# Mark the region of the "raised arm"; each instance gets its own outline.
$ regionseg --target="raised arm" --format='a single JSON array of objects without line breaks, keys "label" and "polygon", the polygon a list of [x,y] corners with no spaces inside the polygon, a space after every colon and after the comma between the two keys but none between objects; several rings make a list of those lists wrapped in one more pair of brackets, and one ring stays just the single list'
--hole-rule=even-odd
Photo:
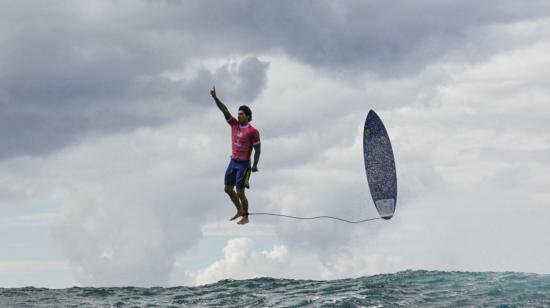
[{"label": "raised arm", "polygon": [[232,116],[230,113],[228,109],[218,98],[216,94],[215,86],[214,85],[210,91],[210,93],[211,95],[215,101],[217,105],[220,110],[224,115],[226,120],[229,121],[229,118],[230,120]]}]

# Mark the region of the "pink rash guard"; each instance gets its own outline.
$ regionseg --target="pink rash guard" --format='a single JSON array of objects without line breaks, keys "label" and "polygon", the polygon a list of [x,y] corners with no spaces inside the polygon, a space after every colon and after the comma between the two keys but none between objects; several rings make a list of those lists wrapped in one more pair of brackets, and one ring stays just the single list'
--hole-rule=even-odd
[{"label": "pink rash guard", "polygon": [[233,116],[227,121],[231,125],[232,133],[232,153],[231,157],[234,159],[243,160],[250,160],[252,149],[254,145],[260,144],[259,131],[255,128],[249,123],[244,126],[240,125],[237,120]]}]

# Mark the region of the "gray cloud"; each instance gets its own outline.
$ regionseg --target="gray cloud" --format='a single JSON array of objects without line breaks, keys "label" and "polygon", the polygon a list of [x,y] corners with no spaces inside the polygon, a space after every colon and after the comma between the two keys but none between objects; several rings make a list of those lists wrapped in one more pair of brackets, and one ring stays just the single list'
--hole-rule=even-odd
[{"label": "gray cloud", "polygon": [[[162,74],[168,71],[182,70],[192,61],[211,58],[229,58],[281,51],[300,61],[321,69],[353,76],[371,72],[384,76],[392,76],[420,70],[427,64],[467,42],[471,33],[485,26],[543,16],[548,12],[547,2],[531,2],[528,7],[519,2],[487,2],[463,1],[449,4],[437,1],[384,3],[359,1],[337,2],[286,1],[269,3],[249,1],[199,1],[195,2],[153,1],[66,2],[35,5],[28,3],[1,3],[2,27],[0,34],[0,105],[3,111],[0,119],[3,145],[0,149],[0,159],[20,154],[42,154],[68,144],[91,132],[104,133],[147,125],[157,125],[202,108],[196,102],[209,99],[204,94],[211,82],[216,81],[228,98],[251,102],[257,97],[265,83],[267,67],[253,56],[235,70],[226,65],[214,73],[204,70],[187,83],[166,80]],[[480,51],[471,51],[471,58],[480,58]]]},{"label": "gray cloud", "polygon": [[[130,78],[117,86],[117,93],[111,92],[104,98],[105,93],[98,89],[98,97],[87,97],[85,92],[81,98],[75,88],[70,85],[61,85],[76,93],[64,93],[62,89],[51,88],[46,91],[47,86],[23,90],[18,84],[4,84],[11,95],[4,95],[0,100],[3,111],[0,117],[0,137],[3,141],[0,147],[0,159],[21,154],[44,154],[78,140],[84,136],[92,134],[103,134],[115,131],[123,131],[146,125],[159,125],[212,107],[209,89],[214,82],[223,93],[224,99],[251,102],[260,92],[261,88],[265,87],[268,64],[255,58],[246,58],[240,63],[235,63],[230,69],[226,64],[212,72],[205,68],[201,69],[195,77],[189,80],[170,80],[165,77],[157,76],[150,78]],[[96,88],[91,84],[81,85],[90,93],[95,92],[89,88]],[[109,81],[100,81],[110,88]],[[50,80],[53,84],[60,80]]]},{"label": "gray cloud", "polygon": [[[170,29],[155,29],[155,17],[146,15],[146,10],[151,4],[144,2],[136,6],[125,2],[120,8],[116,2],[100,4],[86,3],[81,6],[66,2],[61,5],[49,6],[40,9],[24,4],[3,3],[2,8],[5,26],[0,34],[0,105],[2,112],[0,119],[0,137],[3,141],[0,150],[0,159],[21,154],[44,154],[77,140],[87,133],[99,134],[129,129],[145,125],[159,125],[212,105],[200,103],[210,99],[208,93],[209,88],[215,80],[223,89],[226,79],[231,89],[231,98],[251,101],[265,84],[266,65],[254,58],[249,58],[229,70],[226,65],[212,73],[205,68],[194,80],[170,80],[162,76],[164,72],[182,70],[191,58],[200,58],[190,43],[199,37],[187,38],[185,30],[172,34]],[[128,16],[119,16],[120,10],[129,10]],[[158,14],[171,9],[165,6]],[[216,81],[216,75],[224,78]],[[141,23],[141,16],[146,20]]]},{"label": "gray cloud", "polygon": [[505,3],[494,1],[480,3],[475,1],[464,1],[449,3],[434,1],[411,2],[407,1],[392,2],[356,1],[337,2],[327,1],[282,1],[270,3],[262,3],[251,1],[230,1],[221,3],[214,1],[204,1],[199,5],[189,4],[173,7],[173,11],[164,22],[165,27],[172,28],[177,24],[202,34],[207,44],[223,44],[226,52],[230,54],[237,52],[255,52],[267,50],[282,49],[290,56],[313,66],[342,72],[347,71],[360,74],[369,71],[388,76],[410,72],[416,72],[432,61],[467,42],[468,34],[486,26],[536,18],[545,18],[550,8],[543,0],[526,7],[520,0]]}]

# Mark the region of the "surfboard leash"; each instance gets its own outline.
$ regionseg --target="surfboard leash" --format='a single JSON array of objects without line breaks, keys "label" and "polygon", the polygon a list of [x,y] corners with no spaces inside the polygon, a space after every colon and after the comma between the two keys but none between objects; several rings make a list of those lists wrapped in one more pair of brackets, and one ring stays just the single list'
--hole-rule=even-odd
[{"label": "surfboard leash", "polygon": [[251,212],[247,214],[250,215],[262,215],[273,216],[289,218],[300,220],[305,220],[324,219],[322,218],[328,219],[332,219],[337,220],[348,223],[354,224],[358,223],[362,223],[379,219],[382,219],[382,217],[378,217],[365,219],[361,220],[353,221],[337,217],[332,216],[328,216],[322,215],[324,216],[305,217],[301,217],[289,215],[271,213],[259,212],[253,213],[255,212]]}]

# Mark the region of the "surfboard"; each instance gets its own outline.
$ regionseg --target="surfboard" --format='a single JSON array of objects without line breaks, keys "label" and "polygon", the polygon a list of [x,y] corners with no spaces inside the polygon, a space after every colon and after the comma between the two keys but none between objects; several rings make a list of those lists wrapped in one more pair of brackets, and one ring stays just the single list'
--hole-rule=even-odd
[{"label": "surfboard", "polygon": [[366,118],[364,127],[363,142],[364,157],[366,174],[370,192],[377,210],[380,216],[385,219],[390,219],[393,215],[395,211],[397,196],[397,181],[395,163],[393,152],[390,140],[385,127],[379,116],[371,109]]}]

